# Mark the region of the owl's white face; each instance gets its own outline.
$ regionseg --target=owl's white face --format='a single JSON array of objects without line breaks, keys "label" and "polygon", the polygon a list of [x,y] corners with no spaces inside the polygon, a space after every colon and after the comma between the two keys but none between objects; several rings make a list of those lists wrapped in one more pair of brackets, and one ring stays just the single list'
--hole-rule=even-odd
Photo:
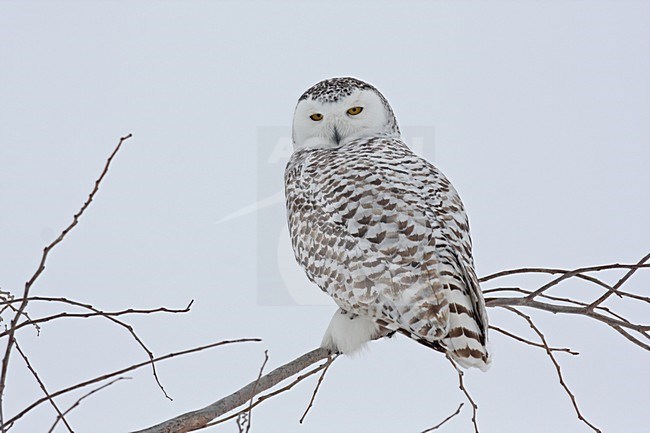
[{"label": "owl's white face", "polygon": [[360,138],[385,134],[395,134],[395,126],[393,114],[376,91],[364,89],[355,89],[350,95],[342,97],[332,102],[308,98],[300,100],[296,108],[293,121],[293,141],[295,150],[306,148],[334,148],[339,147],[353,140]]}]

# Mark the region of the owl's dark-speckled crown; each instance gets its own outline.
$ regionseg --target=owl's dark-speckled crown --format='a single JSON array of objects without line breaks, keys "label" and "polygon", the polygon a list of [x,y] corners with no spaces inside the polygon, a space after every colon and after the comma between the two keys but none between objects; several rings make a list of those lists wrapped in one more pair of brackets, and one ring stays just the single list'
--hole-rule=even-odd
[{"label": "owl's dark-speckled crown", "polygon": [[307,90],[299,99],[298,103],[304,100],[312,100],[324,103],[334,103],[345,97],[349,96],[357,90],[369,90],[377,94],[383,105],[387,113],[386,129],[396,134],[400,133],[396,118],[390,105],[384,96],[373,86],[365,82],[355,78],[349,77],[339,77],[324,80],[316,84]]},{"label": "owl's dark-speckled crown", "polygon": [[367,83],[352,77],[341,77],[339,78],[333,78],[324,80],[316,84],[310,88],[300,97],[300,101],[307,99],[317,100],[321,102],[336,102],[342,98],[349,96],[356,90],[372,90],[380,94],[376,88]]}]

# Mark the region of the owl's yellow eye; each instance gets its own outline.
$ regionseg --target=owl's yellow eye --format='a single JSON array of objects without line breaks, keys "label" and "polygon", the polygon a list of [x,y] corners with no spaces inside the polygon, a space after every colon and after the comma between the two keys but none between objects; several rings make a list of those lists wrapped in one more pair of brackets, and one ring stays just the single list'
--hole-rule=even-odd
[{"label": "owl's yellow eye", "polygon": [[347,110],[347,113],[352,116],[357,115],[363,111],[363,107],[357,106],[355,107],[353,107]]},{"label": "owl's yellow eye", "polygon": [[319,121],[323,119],[323,115],[320,113],[315,113],[309,116],[311,119],[311,120],[315,121]]}]

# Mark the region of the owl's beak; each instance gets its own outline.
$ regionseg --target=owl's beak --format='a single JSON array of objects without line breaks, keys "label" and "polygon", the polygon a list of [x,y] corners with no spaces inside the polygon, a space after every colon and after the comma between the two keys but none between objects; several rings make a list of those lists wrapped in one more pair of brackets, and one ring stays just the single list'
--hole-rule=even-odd
[{"label": "owl's beak", "polygon": [[333,138],[337,145],[340,144],[341,136],[336,126],[334,126],[334,136]]}]

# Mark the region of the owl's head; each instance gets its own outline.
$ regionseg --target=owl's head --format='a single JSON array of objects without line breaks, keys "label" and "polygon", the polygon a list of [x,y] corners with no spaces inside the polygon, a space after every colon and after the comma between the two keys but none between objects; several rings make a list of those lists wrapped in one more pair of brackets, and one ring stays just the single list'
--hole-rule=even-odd
[{"label": "owl's head", "polygon": [[311,87],[301,96],[295,110],[293,122],[293,134],[294,149],[311,148],[336,148],[359,138],[382,135],[389,136],[399,136],[399,129],[393,111],[384,96],[373,86],[355,78],[344,77],[324,80]]}]

